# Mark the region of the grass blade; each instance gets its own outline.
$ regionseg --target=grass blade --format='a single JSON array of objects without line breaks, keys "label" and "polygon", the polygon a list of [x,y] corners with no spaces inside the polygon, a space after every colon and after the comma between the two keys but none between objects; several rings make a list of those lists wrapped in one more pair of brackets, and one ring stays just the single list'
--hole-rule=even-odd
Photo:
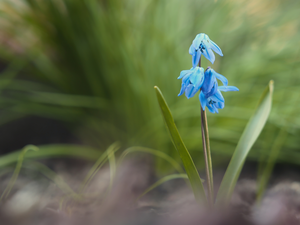
[{"label": "grass blade", "polygon": [[184,173],[183,169],[182,168],[179,163],[176,162],[173,158],[161,151],[149,148],[138,146],[132,146],[134,147],[127,148],[122,154],[119,159],[118,164],[120,164],[127,155],[131,153],[138,152],[142,152],[151,154],[157,157],[159,157],[165,160],[171,165],[180,173]]},{"label": "grass blade", "polygon": [[38,162],[32,161],[25,163],[24,166],[26,168],[32,169],[36,171],[38,171],[45,176],[54,183],[55,183],[57,187],[61,190],[68,196],[73,198],[74,199],[80,199],[80,195],[75,192],[64,180],[61,176],[56,173],[43,164]]},{"label": "grass blade", "polygon": [[268,118],[271,108],[272,103],[273,85],[273,81],[270,81],[268,86],[263,93],[260,100],[258,105],[252,117],[249,121],[238,143],[230,162],[223,179],[218,192],[216,201],[218,202],[229,201],[241,171],[246,158],[251,148],[255,142],[262,130]]},{"label": "grass blade", "polygon": [[[48,145],[46,145],[38,146],[39,150],[40,151],[33,151],[27,152],[24,156],[25,159],[45,159],[61,157],[66,157],[79,158],[92,161],[95,161],[95,159],[99,158],[102,153],[101,151],[94,148],[79,145],[61,144],[52,144]],[[4,155],[0,157],[0,168],[2,168],[12,164],[18,161],[18,158],[22,151],[21,149],[21,151],[17,151]]]},{"label": "grass blade", "polygon": [[[84,179],[81,185],[80,189],[80,193],[82,193],[88,185],[99,170],[104,164],[107,160],[110,160],[111,178],[111,186],[112,184],[112,178],[114,177],[116,169],[115,167],[115,163],[114,152],[118,150],[120,148],[118,143],[114,143],[110,146],[109,146],[107,150],[101,155],[93,166],[88,173]],[[113,161],[113,164],[111,164],[111,160]],[[112,156],[113,153],[113,159],[111,159]]]},{"label": "grass blade", "polygon": [[26,145],[19,155],[17,162],[17,164],[13,174],[7,186],[3,192],[1,196],[0,201],[4,198],[7,198],[18,177],[19,173],[21,169],[25,154],[30,150],[37,151],[39,150],[36,146],[32,145],[28,145],[27,147]]},{"label": "grass blade", "polygon": [[175,179],[181,178],[186,179],[188,179],[188,176],[185,174],[173,174],[166,176],[162,178],[156,182],[144,191],[137,199],[141,198],[143,196],[152,190],[165,182]]},{"label": "grass blade", "polygon": [[155,89],[160,108],[162,113],[173,143],[175,147],[180,155],[182,161],[188,177],[195,196],[196,200],[200,202],[202,201],[206,201],[205,193],[204,188],[197,170],[191,157],[186,147],[183,142],[181,137],[178,131],[173,118],[169,108],[160,90],[156,85]]}]

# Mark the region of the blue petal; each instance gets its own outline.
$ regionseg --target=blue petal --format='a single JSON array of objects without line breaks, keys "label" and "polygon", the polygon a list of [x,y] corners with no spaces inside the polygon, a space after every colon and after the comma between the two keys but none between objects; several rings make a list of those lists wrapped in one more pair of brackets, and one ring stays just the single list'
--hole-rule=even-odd
[{"label": "blue petal", "polygon": [[204,93],[206,96],[207,98],[208,96],[208,94],[214,86],[216,82],[216,78],[215,77],[211,71],[211,69],[207,69],[204,74],[204,81],[202,89]]},{"label": "blue petal", "polygon": [[200,78],[200,67],[196,67],[191,71],[193,71],[190,76],[189,79],[190,83],[192,83],[194,85],[197,83]]},{"label": "blue petal", "polygon": [[181,96],[184,92],[186,88],[186,85],[183,81],[182,83],[180,93],[179,92],[178,96]]},{"label": "blue petal", "polygon": [[215,94],[209,97],[214,101],[217,102],[224,102],[225,100],[220,91],[218,89]]},{"label": "blue petal", "polygon": [[204,95],[202,91],[201,91],[199,95],[199,101],[200,99],[201,106],[203,110],[204,111],[207,104],[207,100]]},{"label": "blue petal", "polygon": [[201,56],[201,52],[202,51],[198,50],[196,52],[195,50],[195,55],[193,55],[192,60],[193,65],[194,69],[198,64]]},{"label": "blue petal", "polygon": [[215,112],[218,113],[219,113],[217,108],[214,103],[212,106],[213,107]]},{"label": "blue petal", "polygon": [[207,104],[207,106],[208,110],[212,113],[215,113],[215,109],[211,104]]},{"label": "blue petal", "polygon": [[194,86],[198,83],[199,83],[199,81],[203,80],[204,74],[204,69],[199,67],[195,67],[193,70],[193,72],[190,77],[190,79],[189,77],[191,83],[195,85]]},{"label": "blue petal", "polygon": [[192,96],[192,93],[194,89],[194,85],[193,84],[189,84],[185,90],[185,94],[188,99],[194,96],[193,94]]},{"label": "blue petal", "polygon": [[211,70],[213,74],[214,74],[216,78],[220,80],[223,84],[225,86],[229,85],[228,84],[228,81],[226,77],[216,72],[212,69]]},{"label": "blue petal", "polygon": [[206,98],[210,97],[211,96],[215,95],[215,94],[218,90],[218,85],[216,81],[215,81],[213,86],[210,91],[205,93],[204,91],[204,93]]},{"label": "blue petal", "polygon": [[193,56],[195,55],[195,48],[193,46],[193,44],[192,44],[189,49],[189,54]]},{"label": "blue petal", "polygon": [[193,97],[200,89],[201,88],[204,81],[204,78],[202,74],[202,76],[200,75],[201,76],[198,80],[198,82],[194,85],[194,89],[192,91],[191,96]]},{"label": "blue petal", "polygon": [[[209,49],[207,48],[206,47],[202,53],[206,59],[207,58],[213,65],[215,59],[214,55],[212,58],[211,52],[213,54],[211,50]],[[210,50],[210,52],[208,51]]]},{"label": "blue petal", "polygon": [[179,94],[177,95],[180,96],[184,93],[184,92],[186,88],[189,84],[190,83],[189,79],[190,75],[188,74],[187,74],[183,77],[182,82],[181,89]]},{"label": "blue petal", "polygon": [[195,49],[199,49],[200,44],[203,39],[203,34],[201,33],[199,34],[197,34],[195,38],[196,39],[194,39],[192,44]]},{"label": "blue petal", "polygon": [[227,92],[230,91],[238,91],[240,90],[236,87],[232,86],[221,86],[217,88],[221,91]]},{"label": "blue petal", "polygon": [[210,49],[206,50],[208,51],[209,57],[212,64],[213,64],[215,60],[215,56],[212,50]]},{"label": "blue petal", "polygon": [[215,106],[220,109],[223,109],[225,105],[224,102],[217,102]]},{"label": "blue petal", "polygon": [[214,51],[221,56],[223,56],[223,54],[221,50],[217,44],[210,40],[210,48]]},{"label": "blue petal", "polygon": [[189,73],[193,72],[190,70],[184,70],[180,72],[180,76],[176,79],[181,79],[182,78]]}]

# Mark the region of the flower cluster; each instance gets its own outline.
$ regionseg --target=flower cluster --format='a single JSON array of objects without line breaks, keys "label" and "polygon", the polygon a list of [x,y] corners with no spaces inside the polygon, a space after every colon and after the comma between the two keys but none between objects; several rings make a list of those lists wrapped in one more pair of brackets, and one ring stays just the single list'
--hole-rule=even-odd
[{"label": "flower cluster", "polygon": [[[222,97],[221,91],[225,92],[230,91],[238,91],[238,88],[232,86],[228,86],[228,80],[222,75],[216,72],[212,68],[208,67],[205,71],[202,67],[199,67],[198,64],[202,55],[206,58],[213,64],[215,60],[215,56],[213,51],[222,56],[223,56],[222,52],[218,45],[211,41],[207,35],[203,33],[201,33],[196,36],[191,45],[188,52],[192,55],[192,61],[193,67],[189,70],[183,70],[178,78],[178,79],[182,79],[182,83],[180,92],[178,96],[185,94],[187,98],[192,98],[200,89],[199,99],[203,110],[207,107],[210,112],[214,113],[218,113],[218,109],[224,108],[225,101],[223,95]],[[216,80],[220,80],[224,86],[218,86],[218,81]]]}]

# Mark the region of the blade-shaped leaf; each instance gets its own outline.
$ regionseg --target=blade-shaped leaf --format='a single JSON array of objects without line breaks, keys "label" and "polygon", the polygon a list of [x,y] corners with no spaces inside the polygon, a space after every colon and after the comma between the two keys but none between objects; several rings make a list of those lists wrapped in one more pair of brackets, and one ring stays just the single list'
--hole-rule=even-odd
[{"label": "blade-shaped leaf", "polygon": [[268,118],[271,108],[272,103],[273,87],[273,81],[270,81],[268,86],[263,93],[260,100],[258,105],[253,115],[249,121],[238,143],[230,162],[223,179],[218,192],[216,201],[218,202],[229,201],[243,166],[246,158],[251,148],[255,142],[262,130]]},{"label": "blade-shaped leaf", "polygon": [[155,89],[160,108],[163,115],[164,120],[166,124],[172,140],[174,145],[178,152],[180,156],[182,161],[188,177],[195,196],[196,200],[200,202],[201,201],[206,201],[206,199],[203,185],[201,181],[200,177],[192,159],[186,147],[183,142],[181,137],[178,131],[173,118],[169,108],[160,90],[156,85]]},{"label": "blade-shaped leaf", "polygon": [[[40,151],[31,151],[27,152],[24,156],[24,159],[45,159],[61,157],[70,157],[77,158],[94,161],[99,158],[102,153],[101,151],[90,147],[77,145],[63,144],[49,144],[51,145],[46,145],[38,146],[39,150]],[[22,151],[17,151],[4,155],[0,157],[0,168],[6,167],[7,166],[18,161],[18,158],[21,152]]]},{"label": "blade-shaped leaf", "polygon": [[167,176],[166,176],[162,178],[156,182],[144,191],[138,198],[138,199],[140,198],[155,188],[164,183],[171,180],[176,179],[182,178],[184,179],[188,179],[188,176],[185,174],[172,174]]}]

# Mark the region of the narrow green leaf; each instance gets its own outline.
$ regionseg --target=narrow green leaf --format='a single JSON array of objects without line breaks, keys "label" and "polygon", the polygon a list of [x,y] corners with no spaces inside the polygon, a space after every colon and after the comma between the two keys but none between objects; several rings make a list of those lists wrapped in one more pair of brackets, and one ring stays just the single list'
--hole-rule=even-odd
[{"label": "narrow green leaf", "polygon": [[180,173],[184,173],[184,172],[179,163],[176,162],[173,158],[161,151],[149,148],[138,146],[134,146],[125,150],[119,158],[118,164],[120,164],[127,155],[131,153],[138,152],[142,152],[151,154],[161,158],[165,160],[169,163]]},{"label": "narrow green leaf", "polygon": [[[79,145],[61,144],[52,144],[48,145],[38,146],[39,150],[40,151],[33,151],[27,152],[24,156],[25,159],[45,159],[61,157],[68,157],[79,158],[87,160],[94,161],[98,158],[99,158],[102,153],[101,151],[94,148]],[[18,158],[21,152],[22,151],[17,151],[4,155],[0,157],[0,168],[2,168],[14,163],[18,161]]]},{"label": "narrow green leaf", "polygon": [[223,179],[218,192],[216,201],[218,202],[229,201],[245,161],[248,154],[251,148],[255,142],[262,130],[268,118],[271,108],[272,103],[273,85],[273,81],[271,80],[268,86],[263,93],[260,100],[258,105],[252,117],[249,121],[238,143],[230,162]]},{"label": "narrow green leaf", "polygon": [[156,182],[144,191],[137,199],[141,198],[143,196],[152,190],[165,182],[175,179],[181,178],[186,179],[188,179],[188,176],[185,174],[173,174],[166,176],[162,178]]},{"label": "narrow green leaf", "polygon": [[57,187],[63,191],[66,195],[73,198],[74,199],[80,199],[80,195],[75,192],[64,180],[60,175],[59,175],[43,164],[38,162],[32,161],[31,161],[24,163],[23,167],[37,171],[38,171],[45,176],[54,183],[55,183]]},{"label": "narrow green leaf", "polygon": [[174,145],[178,152],[180,156],[182,161],[188,177],[195,196],[196,200],[200,202],[204,200],[206,203],[206,199],[203,185],[201,181],[200,177],[192,159],[186,147],[183,142],[181,137],[178,131],[173,118],[169,108],[160,90],[156,85],[155,89],[160,108],[170,135]]},{"label": "narrow green leaf", "polygon": [[116,171],[115,162],[114,152],[116,152],[120,147],[118,143],[113,143],[113,144],[109,146],[107,150],[101,155],[93,166],[88,173],[84,179],[80,187],[80,192],[83,192],[85,189],[89,184],[93,178],[108,159],[110,162],[110,167],[111,171],[110,176],[111,176],[110,183],[112,186],[112,181]]},{"label": "narrow green leaf", "polygon": [[37,151],[39,150],[36,146],[32,145],[26,145],[21,152],[18,157],[17,164],[13,174],[7,186],[2,194],[0,198],[0,202],[3,198],[7,198],[18,177],[19,173],[21,169],[25,154],[30,150]]}]

